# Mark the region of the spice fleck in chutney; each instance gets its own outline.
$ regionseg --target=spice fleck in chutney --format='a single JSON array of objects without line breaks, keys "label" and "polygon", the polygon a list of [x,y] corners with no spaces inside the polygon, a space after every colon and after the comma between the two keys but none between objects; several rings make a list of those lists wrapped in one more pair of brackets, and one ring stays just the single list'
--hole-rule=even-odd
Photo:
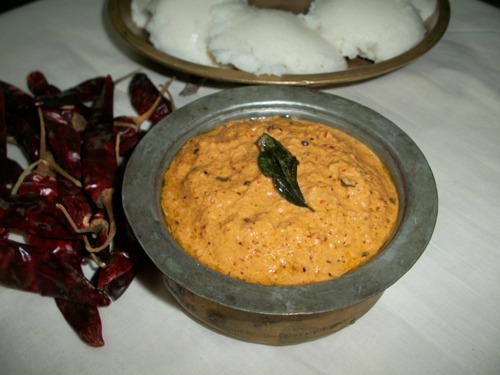
[{"label": "spice fleck in chutney", "polygon": [[[248,282],[269,285],[302,285],[335,279],[369,261],[389,239],[396,225],[399,203],[396,187],[382,162],[368,147],[342,131],[314,122],[288,117],[272,117],[233,121],[190,139],[178,153],[165,173],[161,202],[167,224],[173,236],[182,248],[201,263],[225,275]],[[279,142],[298,161],[296,181],[307,205],[303,207],[292,203],[279,192],[271,177],[264,176],[257,162],[261,151],[257,142],[264,134],[268,135]]]}]

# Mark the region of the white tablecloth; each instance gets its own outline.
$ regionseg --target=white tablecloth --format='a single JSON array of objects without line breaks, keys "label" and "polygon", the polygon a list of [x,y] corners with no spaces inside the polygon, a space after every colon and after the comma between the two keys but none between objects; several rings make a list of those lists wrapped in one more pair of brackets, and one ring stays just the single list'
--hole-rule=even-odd
[{"label": "white tablecloth", "polygon": [[[0,287],[0,374],[253,374],[500,374],[500,364],[500,86],[500,9],[475,0],[451,0],[452,18],[444,38],[428,53],[401,70],[367,82],[326,90],[370,107],[393,121],[411,136],[424,153],[435,174],[439,195],[439,216],[433,237],[426,251],[414,267],[386,292],[372,310],[355,324],[329,337],[300,345],[275,347],[237,341],[212,331],[197,323],[182,310],[163,287],[158,270],[147,264],[121,299],[101,311],[106,346],[96,349],[83,344],[66,323],[50,298]],[[27,90],[26,75],[40,69],[58,87],[67,88],[86,79],[108,73],[117,79],[141,66],[155,83],[165,82],[172,73],[135,55],[114,32],[108,21],[106,3],[102,0],[41,0],[0,15],[0,79]],[[210,93],[223,89],[223,85],[205,85],[195,96],[179,97],[185,82],[180,79],[171,86],[178,106]],[[132,114],[124,83],[117,86],[115,113]]]}]

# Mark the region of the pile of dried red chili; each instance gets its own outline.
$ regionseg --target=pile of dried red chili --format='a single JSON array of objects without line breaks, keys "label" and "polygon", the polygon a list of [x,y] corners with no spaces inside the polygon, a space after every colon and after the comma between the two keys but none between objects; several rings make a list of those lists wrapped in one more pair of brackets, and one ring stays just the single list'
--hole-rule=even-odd
[{"label": "pile of dried red chili", "polygon": [[[104,346],[99,308],[107,306],[122,295],[135,276],[144,253],[128,229],[120,200],[121,177],[128,156],[146,131],[140,128],[145,121],[152,127],[173,110],[173,103],[170,97],[158,89],[144,73],[137,73],[130,78],[128,91],[131,103],[138,116],[115,116],[113,110],[115,81],[109,76],[97,77],[83,82],[71,88],[62,90],[48,82],[43,73],[36,71],[27,76],[27,85],[30,92],[26,92],[8,83],[0,81],[0,285],[36,293],[54,298],[57,306],[66,320],[84,342],[94,347]],[[16,144],[24,153],[30,165],[26,170],[7,156],[7,142]],[[93,271],[90,278],[82,266],[94,264]]]}]

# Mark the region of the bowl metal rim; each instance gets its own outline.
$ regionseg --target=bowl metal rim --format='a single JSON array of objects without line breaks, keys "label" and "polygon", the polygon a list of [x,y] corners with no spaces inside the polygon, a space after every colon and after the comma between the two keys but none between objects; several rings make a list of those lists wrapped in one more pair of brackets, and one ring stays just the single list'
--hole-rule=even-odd
[{"label": "bowl metal rim", "polygon": [[[284,86],[245,86],[208,95],[190,103],[174,112],[152,128],[138,145],[127,163],[122,189],[123,206],[132,230],[150,258],[164,275],[187,290],[205,299],[243,311],[270,314],[306,314],[331,311],[353,305],[381,293],[405,274],[423,253],[432,235],[437,218],[438,200],[436,185],[430,166],[421,151],[411,138],[392,122],[378,113],[360,104],[335,95],[310,89]],[[362,267],[336,280],[301,286],[266,286],[248,283],[222,275],[197,262],[179,247],[169,234],[160,205],[160,195],[164,172],[169,162],[188,139],[217,125],[235,119],[272,115],[291,115],[323,122],[357,136],[377,153],[391,159],[392,173],[396,175],[404,198],[401,204],[403,218],[392,239],[378,256]]]}]

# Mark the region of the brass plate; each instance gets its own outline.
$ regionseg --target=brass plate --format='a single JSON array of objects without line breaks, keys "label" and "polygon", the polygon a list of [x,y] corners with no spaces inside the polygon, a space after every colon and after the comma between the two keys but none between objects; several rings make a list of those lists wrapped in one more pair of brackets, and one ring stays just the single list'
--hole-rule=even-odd
[{"label": "brass plate", "polygon": [[438,0],[438,5],[435,12],[426,23],[428,31],[426,37],[420,43],[410,50],[398,56],[385,61],[373,64],[360,59],[356,59],[350,62],[347,70],[338,72],[315,74],[293,75],[274,76],[270,75],[258,75],[234,69],[213,67],[197,64],[176,58],[158,50],[150,43],[148,33],[134,23],[131,17],[130,0],[108,0],[108,11],[111,22],[115,29],[128,44],[145,57],[174,70],[191,75],[202,77],[218,81],[246,84],[266,84],[304,86],[326,86],[346,84],[366,80],[389,73],[406,65],[427,52],[440,40],[447,28],[450,16],[450,6],[448,0]]}]

